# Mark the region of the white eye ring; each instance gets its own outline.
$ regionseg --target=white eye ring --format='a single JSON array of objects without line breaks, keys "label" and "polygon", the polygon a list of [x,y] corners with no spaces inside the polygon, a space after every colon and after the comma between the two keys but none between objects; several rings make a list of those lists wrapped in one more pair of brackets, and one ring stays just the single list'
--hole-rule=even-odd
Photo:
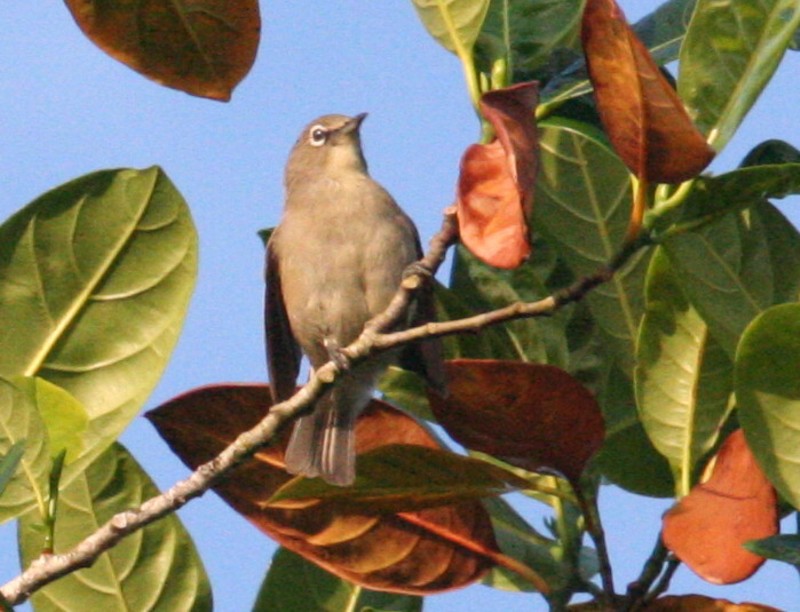
[{"label": "white eye ring", "polygon": [[327,140],[328,135],[328,131],[321,125],[314,125],[309,131],[309,143],[314,146],[318,147],[324,145]]}]

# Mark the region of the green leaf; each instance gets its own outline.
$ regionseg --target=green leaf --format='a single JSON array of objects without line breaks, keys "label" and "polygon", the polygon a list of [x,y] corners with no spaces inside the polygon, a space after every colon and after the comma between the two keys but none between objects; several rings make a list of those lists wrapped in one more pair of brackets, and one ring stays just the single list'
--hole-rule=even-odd
[{"label": "green leaf", "polygon": [[[677,59],[679,49],[684,37],[691,13],[697,0],[668,0],[653,12],[633,25],[633,30],[649,50],[659,65],[667,64]],[[592,86],[588,79],[585,63],[582,59],[572,65],[549,84],[541,93],[541,99],[548,104],[559,103],[591,92]]]},{"label": "green leaf", "polygon": [[[558,546],[557,542],[540,534],[523,519],[504,498],[486,498],[483,502],[489,513],[497,543],[503,553],[534,569],[552,589],[557,590],[565,587],[569,580],[569,570],[555,558],[554,553]],[[516,573],[501,567],[494,567],[482,580],[483,584],[503,590],[512,591],[535,591],[534,586]]]},{"label": "green leaf", "polygon": [[381,378],[378,387],[384,399],[421,419],[431,421],[435,420],[431,411],[427,395],[427,385],[424,379],[416,373],[391,365]]},{"label": "green leaf", "polygon": [[35,395],[31,394],[29,387],[20,387],[7,380],[0,378],[0,453],[7,454],[18,444],[24,444],[24,453],[20,463],[20,468],[12,477],[0,499],[0,522],[3,522],[31,509],[35,505],[44,516],[51,460],[49,440],[46,428],[35,403]]},{"label": "green leaf", "polygon": [[743,167],[795,163],[800,163],[800,151],[793,146],[783,141],[775,139],[771,139],[761,143],[752,149],[745,157],[739,166]]},{"label": "green leaf", "polygon": [[735,386],[739,420],[745,432],[748,444],[770,480],[784,498],[796,508],[800,507],[800,376],[800,304],[784,304],[767,309],[746,328],[738,348],[735,364]]},{"label": "green leaf", "polygon": [[663,250],[658,249],[652,259],[648,273],[646,291],[646,309],[639,334],[635,378],[637,404],[643,425],[655,447],[667,458],[675,473],[678,495],[688,495],[697,463],[715,444],[721,427],[731,407],[733,365],[729,358],[709,334],[708,327],[686,298]]},{"label": "green leaf", "polygon": [[66,464],[74,461],[84,450],[89,418],[85,408],[69,393],[63,389],[41,378],[14,377],[13,382],[19,389],[23,390],[33,402],[46,427],[49,440],[50,451],[52,458],[66,450]]},{"label": "green leaf", "polygon": [[14,442],[8,450],[4,453],[0,463],[0,497],[16,473],[25,451],[25,439]]},{"label": "green leaf", "polygon": [[680,54],[678,90],[700,130],[706,135],[710,144],[720,151],[727,143],[772,76],[800,24],[800,7],[795,0],[699,0],[687,32]]},{"label": "green leaf", "polygon": [[414,596],[374,591],[358,586],[336,577],[285,548],[279,548],[273,557],[269,571],[260,589],[252,612],[339,612],[343,610],[358,612],[369,610],[379,610],[389,612],[422,612],[423,598]]},{"label": "green leaf", "polygon": [[[629,221],[631,203],[630,176],[626,168],[609,147],[600,133],[590,126],[571,121],[552,120],[542,123],[540,135],[540,169],[533,225],[541,230],[571,269],[576,278],[595,273],[612,259],[621,247]],[[632,372],[635,339],[643,309],[642,298],[643,281],[650,251],[644,250],[636,254],[611,280],[592,291],[587,297],[592,313],[611,343],[626,372]]]},{"label": "green leaf", "polygon": [[781,561],[792,565],[800,569],[800,535],[775,535],[767,538],[745,542],[744,547],[754,553],[766,558]]},{"label": "green leaf", "polygon": [[196,234],[184,200],[159,168],[103,171],[79,178],[43,195],[0,226],[0,319],[5,324],[0,339],[0,376],[38,376],[70,392],[90,415],[90,444],[72,468],[75,474],[115,439],[139,409],[158,380],[177,339],[196,276]]},{"label": "green leaf", "polygon": [[[33,595],[32,600],[36,611],[66,610],[191,610],[196,612],[213,609],[209,583],[194,545],[176,515],[171,514],[124,539],[113,548],[101,555],[91,568],[82,569],[48,585]],[[57,553],[69,550],[117,513],[139,506],[143,501],[158,494],[158,489],[141,468],[121,445],[115,443],[89,465],[83,474],[62,491],[56,519],[55,545]],[[40,518],[30,513],[20,519],[19,533],[21,557],[24,566],[28,565],[41,553],[42,537],[35,527]]]},{"label": "green leaf", "polygon": [[511,83],[530,80],[542,65],[553,61],[554,51],[568,48],[577,50],[579,27],[582,11],[583,0],[541,0],[535,3],[528,0],[492,0],[475,45],[476,64],[480,70],[490,75],[495,61],[504,59]]},{"label": "green leaf", "polygon": [[795,300],[800,282],[800,238],[785,218],[768,203],[764,202],[758,206],[734,215],[727,215],[695,232],[685,233],[666,240],[664,246],[672,264],[678,273],[682,287],[694,306],[709,326],[711,333],[729,355],[733,357],[742,332],[752,319],[768,307],[787,298]]},{"label": "green leaf", "polygon": [[470,53],[479,33],[488,9],[490,0],[412,0],[414,5],[421,20],[432,37],[448,50],[462,57]]},{"label": "green leaf", "polygon": [[389,444],[359,455],[357,476],[354,486],[345,488],[329,485],[320,478],[295,478],[279,488],[268,501],[270,506],[292,508],[299,502],[303,507],[309,499],[333,500],[366,512],[401,512],[434,507],[507,493],[517,488],[524,488],[528,483],[513,473],[481,460],[463,456],[445,450],[405,444]]},{"label": "green leaf", "polygon": [[671,497],[674,493],[673,476],[668,462],[655,448],[645,432],[637,412],[631,380],[616,367],[608,368],[607,379],[598,398],[606,424],[606,438],[603,446],[594,461],[596,467],[603,476],[624,489],[637,494],[658,497]]}]

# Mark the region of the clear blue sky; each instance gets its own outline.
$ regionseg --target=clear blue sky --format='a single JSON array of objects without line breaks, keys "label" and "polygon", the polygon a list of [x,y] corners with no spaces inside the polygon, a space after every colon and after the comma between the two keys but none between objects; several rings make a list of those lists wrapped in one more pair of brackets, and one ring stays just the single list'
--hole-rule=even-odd
[{"label": "clear blue sky", "polygon": [[[263,38],[255,66],[228,105],[199,99],[151,83],[102,53],[83,37],[61,2],[11,2],[4,5],[0,81],[0,215],[3,219],[44,191],[90,171],[105,168],[162,165],[190,203],[200,238],[200,277],[183,335],[164,377],[147,405],[152,407],[187,389],[214,382],[265,381],[261,320],[263,250],[255,231],[278,222],[282,199],[282,171],[287,153],[302,126],[320,114],[370,112],[362,133],[371,170],[415,219],[426,242],[439,225],[442,209],[452,201],[460,152],[478,136],[457,60],[429,39],[408,0],[376,2],[340,0],[328,2],[262,2]],[[218,610],[235,612],[249,609],[275,546],[211,493],[179,512],[197,543],[211,578]],[[604,492],[602,510],[619,586],[634,578],[654,541],[666,502],[633,498],[609,486]],[[712,168],[731,169],[752,146],[767,138],[782,138],[800,146],[799,94],[796,85],[800,56],[791,52],[776,78],[732,143]],[[731,588],[712,588],[682,568],[673,583],[673,593],[700,592],[739,601],[748,599],[790,609],[800,601],[796,572],[773,561],[751,583]],[[163,489],[187,474],[146,421],[138,418],[122,440]],[[539,596],[499,593],[479,585],[465,590],[428,598],[427,611],[472,610],[546,610]],[[0,582],[18,573],[14,526],[0,525]],[[661,3],[652,0],[622,0],[631,22]],[[787,205],[783,208],[796,224],[800,217]]]}]

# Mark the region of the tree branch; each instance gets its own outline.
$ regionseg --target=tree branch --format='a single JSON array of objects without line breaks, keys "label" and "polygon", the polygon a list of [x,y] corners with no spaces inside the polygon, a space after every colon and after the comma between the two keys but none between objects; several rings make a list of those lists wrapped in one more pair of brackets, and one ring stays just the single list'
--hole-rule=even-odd
[{"label": "tree branch", "polygon": [[[41,556],[21,574],[0,587],[0,594],[12,605],[22,603],[33,593],[60,577],[93,564],[100,554],[116,545],[122,538],[175,511],[193,499],[202,495],[234,467],[247,460],[321,396],[342,375],[339,368],[333,361],[314,371],[307,383],[290,399],[273,406],[263,420],[251,429],[243,433],[214,459],[200,466],[188,477],[161,494],[146,501],[138,508],[119,513],[67,553]],[[503,308],[459,320],[428,324],[395,333],[382,333],[403,316],[416,290],[426,279],[427,273],[434,274],[443,261],[447,250],[457,239],[457,226],[453,212],[447,212],[440,230],[431,241],[427,254],[417,263],[424,271],[408,275],[385,311],[367,323],[359,338],[343,350],[344,355],[355,363],[365,360],[375,353],[423,338],[473,332],[498,323],[520,318],[550,315],[565,305],[580,299],[596,286],[608,281],[613,275],[643,243],[629,244],[611,263],[592,275],[581,279],[569,287],[537,302],[513,304]]]}]

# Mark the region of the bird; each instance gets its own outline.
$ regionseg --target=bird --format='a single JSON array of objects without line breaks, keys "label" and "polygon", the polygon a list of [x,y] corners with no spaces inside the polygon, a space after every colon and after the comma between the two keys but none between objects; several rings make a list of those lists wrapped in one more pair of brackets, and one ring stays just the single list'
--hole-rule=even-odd
[{"label": "bird", "polygon": [[[360,128],[367,113],[352,116],[329,113],[306,125],[290,152],[284,175],[285,201],[281,219],[268,240],[266,258],[265,327],[270,385],[275,403],[293,395],[303,354],[314,371],[330,360],[345,364],[340,351],[359,336],[366,322],[386,309],[401,284],[406,270],[423,256],[416,226],[384,188],[370,177],[361,144]],[[340,381],[317,400],[312,412],[296,420],[284,458],[288,473],[310,478],[318,476],[334,486],[350,486],[355,480],[355,423],[358,415],[370,401],[379,377],[398,358],[402,366],[422,374],[438,390],[444,389],[441,343],[435,338],[394,351],[384,352],[350,368],[346,368]],[[432,281],[423,284],[407,320],[400,326],[422,324],[435,318]]]}]

